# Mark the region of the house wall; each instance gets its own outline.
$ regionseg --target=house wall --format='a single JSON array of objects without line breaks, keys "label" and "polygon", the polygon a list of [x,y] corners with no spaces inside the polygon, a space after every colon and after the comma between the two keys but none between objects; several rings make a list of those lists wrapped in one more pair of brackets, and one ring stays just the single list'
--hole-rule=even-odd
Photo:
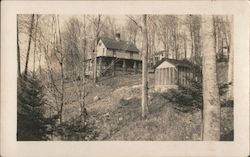
[{"label": "house wall", "polygon": [[115,57],[119,58],[128,59],[139,60],[139,53],[130,52],[117,50],[113,50],[107,49],[101,40],[98,42],[97,49],[97,56],[104,56]]},{"label": "house wall", "polygon": [[177,75],[178,73],[176,67],[172,64],[166,61],[164,62],[156,68],[155,73],[155,90],[161,92],[167,91],[168,89],[177,88]]},{"label": "house wall", "polygon": [[107,49],[101,40],[99,40],[96,51],[97,51],[97,56],[106,56],[106,53]]},{"label": "house wall", "polygon": [[124,51],[118,50],[113,50],[107,49],[106,54],[106,56],[115,57],[119,58],[128,59],[139,60],[139,54],[137,53]]},{"label": "house wall", "polygon": [[189,81],[192,76],[191,70],[189,68],[185,67],[177,67],[174,65],[166,61],[164,62],[156,68],[155,73],[155,90],[161,92],[163,92],[169,90],[167,89],[178,88],[178,85],[184,85],[184,86],[189,84]]},{"label": "house wall", "polygon": [[164,54],[156,54],[153,58],[153,62],[154,66],[156,63],[166,57],[165,56]]},{"label": "house wall", "polygon": [[178,84],[181,85],[185,86],[190,84],[190,80],[193,76],[192,71],[191,73],[191,69],[184,67],[179,67],[178,70]]}]

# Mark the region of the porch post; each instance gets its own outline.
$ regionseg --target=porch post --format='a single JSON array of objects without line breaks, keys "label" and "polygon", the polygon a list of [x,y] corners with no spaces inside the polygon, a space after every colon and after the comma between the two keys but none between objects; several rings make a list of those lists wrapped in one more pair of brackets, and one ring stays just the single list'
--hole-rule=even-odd
[{"label": "porch post", "polygon": [[123,66],[122,64],[123,70],[123,72],[126,72],[127,71],[126,64],[126,60],[124,58],[123,62]]},{"label": "porch post", "polygon": [[134,62],[133,68],[134,70],[135,75],[137,72],[137,64],[135,60]]},{"label": "porch post", "polygon": [[112,76],[115,76],[115,61],[114,60],[116,59],[112,59],[111,63],[112,69]]},{"label": "porch post", "polygon": [[102,57],[100,57],[98,63],[98,77],[101,77],[102,73]]}]

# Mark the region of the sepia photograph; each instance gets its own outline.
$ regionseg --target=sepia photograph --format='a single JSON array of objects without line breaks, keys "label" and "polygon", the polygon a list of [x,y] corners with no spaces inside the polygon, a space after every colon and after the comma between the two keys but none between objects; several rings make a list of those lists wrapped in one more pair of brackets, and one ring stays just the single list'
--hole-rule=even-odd
[{"label": "sepia photograph", "polygon": [[56,157],[69,156],[80,157],[84,156],[99,157],[160,157],[213,156],[217,157],[230,156],[240,156],[244,157],[250,155],[249,138],[249,103],[249,65],[250,9],[248,0],[238,1],[208,1],[73,1],[1,1],[1,95],[0,118],[0,156],[7,157],[42,157],[47,156]]},{"label": "sepia photograph", "polygon": [[17,59],[18,67],[17,90],[17,141],[59,140],[82,141],[102,140],[109,141],[117,140],[126,141],[199,141],[203,140],[234,141],[233,105],[233,42],[232,27],[233,17],[229,15],[154,15],[150,14],[134,15],[71,15],[53,14],[49,15],[41,14],[17,14]]}]

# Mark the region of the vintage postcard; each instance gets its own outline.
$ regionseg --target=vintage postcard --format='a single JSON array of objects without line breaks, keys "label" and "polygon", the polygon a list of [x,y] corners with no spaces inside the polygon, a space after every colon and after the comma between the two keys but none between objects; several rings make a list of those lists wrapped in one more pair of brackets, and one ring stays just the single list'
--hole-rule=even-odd
[{"label": "vintage postcard", "polygon": [[27,1],[3,1],[1,8],[1,111],[1,156],[139,156],[249,156],[249,5],[248,1],[145,1],[39,1],[35,2]]}]

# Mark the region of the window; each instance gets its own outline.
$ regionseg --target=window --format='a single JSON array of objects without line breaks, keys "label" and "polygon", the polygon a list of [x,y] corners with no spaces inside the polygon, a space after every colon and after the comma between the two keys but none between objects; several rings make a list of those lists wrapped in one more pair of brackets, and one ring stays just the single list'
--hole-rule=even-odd
[{"label": "window", "polygon": [[105,52],[105,48],[103,48],[103,55]]},{"label": "window", "polygon": [[113,55],[115,58],[116,54],[116,51],[114,49],[113,51]]},{"label": "window", "polygon": [[131,51],[130,53],[130,58],[134,57],[133,56],[133,53]]}]

